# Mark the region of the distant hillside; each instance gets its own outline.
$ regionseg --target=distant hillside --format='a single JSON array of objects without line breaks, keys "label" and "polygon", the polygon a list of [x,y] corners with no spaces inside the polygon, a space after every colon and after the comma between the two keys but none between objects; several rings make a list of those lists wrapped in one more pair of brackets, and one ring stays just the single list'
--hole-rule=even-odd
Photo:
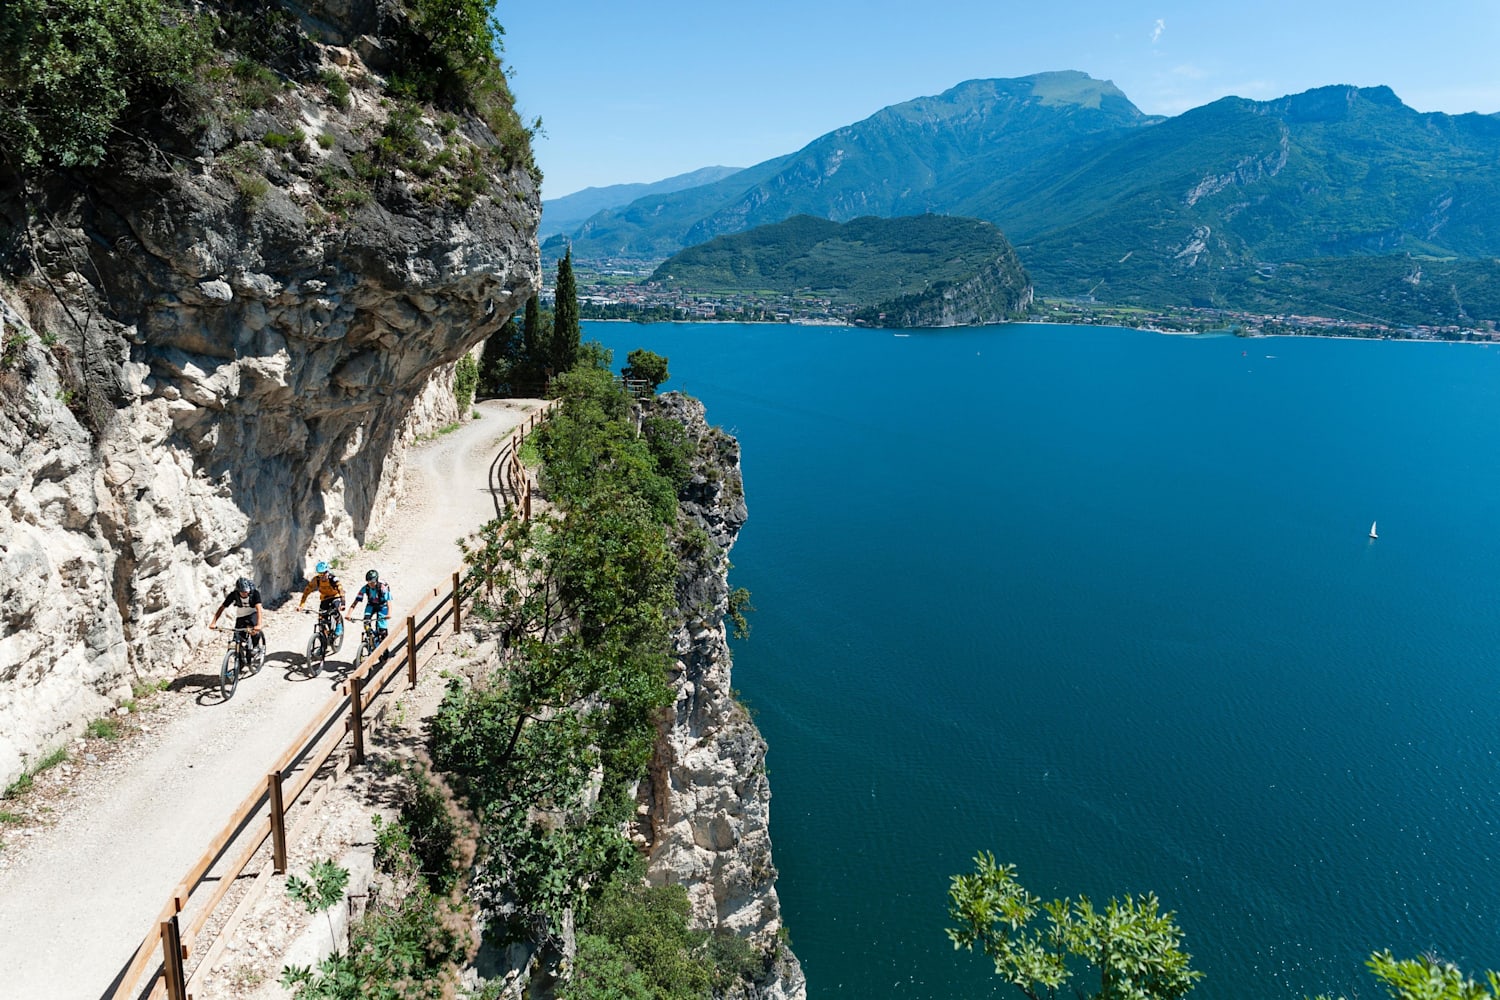
[{"label": "distant hillside", "polygon": [[1052,151],[1090,145],[1097,137],[1132,130],[1157,120],[1144,115],[1111,84],[1075,72],[1060,72],[1009,80],[971,80],[934,97],[925,97],[883,109],[863,121],[827,134],[794,154],[759,164],[723,181],[671,195],[647,197],[590,218],[574,235],[574,254],[583,259],[626,254],[662,256],[717,236],[807,213],[840,222],[866,215],[893,216],[950,211],[950,207],[993,181]]},{"label": "distant hillside", "polygon": [[589,187],[569,195],[542,201],[543,212],[538,234],[543,239],[553,235],[570,233],[590,217],[602,211],[623,206],[639,198],[667,194],[711,183],[740,172],[739,167],[710,166],[652,183],[619,184],[602,187]]},{"label": "distant hillside", "polygon": [[847,308],[857,320],[874,325],[909,327],[971,325],[1004,321],[1031,303],[1030,281],[1006,238],[992,225],[978,220],[932,215],[887,219],[864,217],[842,224],[801,214],[786,221],[715,239],[681,252],[660,265],[650,280],[666,285],[702,292],[776,294],[824,299]]},{"label": "distant hillside", "polygon": [[1385,88],[1326,87],[1264,103],[1230,97],[1169,119],[1143,116],[1114,86],[1079,73],[1050,73],[1013,80],[970,81],[939,95],[885,108],[866,120],[828,134],[794,153],[709,185],[645,199],[594,216],[576,230],[574,253],[583,260],[603,253],[662,256],[718,236],[803,213],[834,220],[934,212],[988,220],[1013,239],[1042,296],[1095,297],[1106,302],[1240,307],[1269,312],[1311,312],[1310,302],[1341,316],[1401,323],[1475,323],[1500,319],[1493,279],[1500,238],[1500,115],[1418,113]]}]

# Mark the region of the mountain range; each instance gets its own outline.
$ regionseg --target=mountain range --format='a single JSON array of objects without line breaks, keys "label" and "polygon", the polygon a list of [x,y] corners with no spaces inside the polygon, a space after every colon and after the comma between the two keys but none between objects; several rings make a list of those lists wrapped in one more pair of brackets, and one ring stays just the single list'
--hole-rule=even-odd
[{"label": "mountain range", "polygon": [[537,232],[540,238],[570,232],[596,213],[626,205],[639,198],[668,194],[720,180],[739,172],[741,167],[710,166],[650,183],[629,183],[587,188],[555,199],[542,199],[543,215]]},{"label": "mountain range", "polygon": [[1015,245],[1041,296],[1089,297],[1124,303],[1241,307],[1273,312],[1322,310],[1399,322],[1473,322],[1500,319],[1500,115],[1419,113],[1386,88],[1325,87],[1271,101],[1226,98],[1170,118],[1145,115],[1114,85],[1070,70],[1020,78],[967,81],[937,96],[909,100],[818,138],[804,148],[709,183],[645,197],[595,213],[570,234],[575,258],[663,257],[713,238],[805,213],[840,222],[866,215],[903,216],[929,212],[974,217],[997,225]]}]

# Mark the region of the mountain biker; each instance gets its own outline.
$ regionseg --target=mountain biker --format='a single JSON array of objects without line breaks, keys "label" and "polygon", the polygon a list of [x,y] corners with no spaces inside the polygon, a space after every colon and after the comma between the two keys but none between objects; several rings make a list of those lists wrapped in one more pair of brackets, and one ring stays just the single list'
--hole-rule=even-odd
[{"label": "mountain biker", "polygon": [[354,609],[358,607],[362,600],[367,600],[364,616],[367,625],[372,615],[376,616],[376,637],[381,641],[388,635],[388,625],[390,594],[388,583],[380,580],[378,572],[371,568],[365,575],[365,583],[356,594],[351,604],[350,621],[354,619]]},{"label": "mountain biker", "polygon": [[342,609],[345,598],[343,588],[336,575],[327,562],[320,561],[316,566],[316,575],[309,581],[304,589],[298,611],[304,610],[308,596],[315,591],[319,593],[321,601],[319,610],[320,614],[337,611],[332,617],[335,624],[335,643],[341,642],[343,631],[343,622]]},{"label": "mountain biker", "polygon": [[252,636],[252,640],[261,652],[264,652],[265,639],[261,631],[261,620],[263,611],[261,594],[249,577],[240,577],[214,614],[210,624],[211,629],[215,628],[221,614],[232,606],[235,610],[235,628],[249,628]]}]

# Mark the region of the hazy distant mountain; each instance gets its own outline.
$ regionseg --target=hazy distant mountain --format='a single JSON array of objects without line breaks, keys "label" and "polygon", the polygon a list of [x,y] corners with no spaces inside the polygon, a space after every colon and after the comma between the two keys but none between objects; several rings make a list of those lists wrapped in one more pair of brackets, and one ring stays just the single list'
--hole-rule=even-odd
[{"label": "hazy distant mountain", "polygon": [[775,293],[829,300],[834,306],[855,307],[858,318],[873,325],[909,327],[971,325],[1003,321],[1031,302],[1031,282],[1008,241],[993,225],[979,220],[933,215],[892,218],[862,217],[843,224],[801,214],[781,222],[719,237],[676,254],[658,267],[650,280],[668,286],[707,292]]},{"label": "hazy distant mountain", "polygon": [[1500,115],[1418,113],[1385,88],[1326,87],[1264,103],[1231,97],[1168,119],[1143,116],[1113,85],[1076,73],[1051,73],[1014,80],[970,81],[940,95],[894,106],[814,141],[801,151],[703,187],[642,200],[593,216],[576,231],[575,255],[629,252],[662,255],[711,237],[804,213],[840,220],[863,214],[894,216],[929,211],[984,219],[1000,227],[1016,246],[1041,295],[1094,295],[1101,300],[1239,306],[1265,311],[1327,309],[1408,323],[1500,319]]},{"label": "hazy distant mountain", "polygon": [[591,216],[602,211],[623,206],[640,197],[666,194],[711,183],[740,172],[739,167],[710,166],[652,183],[619,184],[602,187],[589,187],[575,193],[542,202],[543,212],[538,234],[543,239],[554,234],[571,232]]}]

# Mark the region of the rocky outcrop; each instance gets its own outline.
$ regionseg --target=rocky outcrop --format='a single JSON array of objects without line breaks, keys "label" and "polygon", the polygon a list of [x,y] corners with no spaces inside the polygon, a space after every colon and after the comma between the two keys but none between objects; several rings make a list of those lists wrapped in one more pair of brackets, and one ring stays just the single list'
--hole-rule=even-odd
[{"label": "rocky outcrop", "polygon": [[965,280],[935,283],[922,292],[898,298],[856,315],[856,321],[870,325],[895,328],[917,328],[985,325],[1003,322],[1025,312],[1033,303],[1033,287],[1013,250],[1009,250]]},{"label": "rocky outcrop", "polygon": [[657,884],[682,884],[687,888],[697,926],[747,937],[766,957],[765,973],[752,995],[763,998],[803,998],[807,992],[800,965],[784,941],[769,830],[770,789],[765,766],[766,745],[750,716],[733,695],[726,620],[732,609],[727,577],[729,552],[747,515],[736,439],[719,429],[708,427],[700,402],[673,392],[651,403],[657,412],[682,422],[697,445],[694,476],[679,499],[683,553],[676,591],[682,624],[675,630],[675,700],[672,716],[662,725],[651,773],[638,792],[639,835],[648,848],[648,879]]},{"label": "rocky outcrop", "polygon": [[[0,176],[0,545],[0,785],[143,678],[170,675],[187,661],[213,600],[239,575],[253,576],[270,599],[298,582],[310,562],[353,550],[379,530],[401,488],[404,445],[425,430],[458,418],[451,391],[452,363],[507,319],[539,286],[536,183],[478,118],[424,113],[401,124],[423,176],[392,166],[371,172],[371,151],[400,107],[383,98],[383,78],[350,50],[309,42],[325,80],[343,79],[350,90],[340,103],[327,86],[279,80],[262,107],[206,104],[198,121],[118,150],[104,169],[28,181]],[[313,4],[325,23],[358,17],[359,33],[379,27],[376,3]],[[346,30],[376,52],[379,38]]]}]

